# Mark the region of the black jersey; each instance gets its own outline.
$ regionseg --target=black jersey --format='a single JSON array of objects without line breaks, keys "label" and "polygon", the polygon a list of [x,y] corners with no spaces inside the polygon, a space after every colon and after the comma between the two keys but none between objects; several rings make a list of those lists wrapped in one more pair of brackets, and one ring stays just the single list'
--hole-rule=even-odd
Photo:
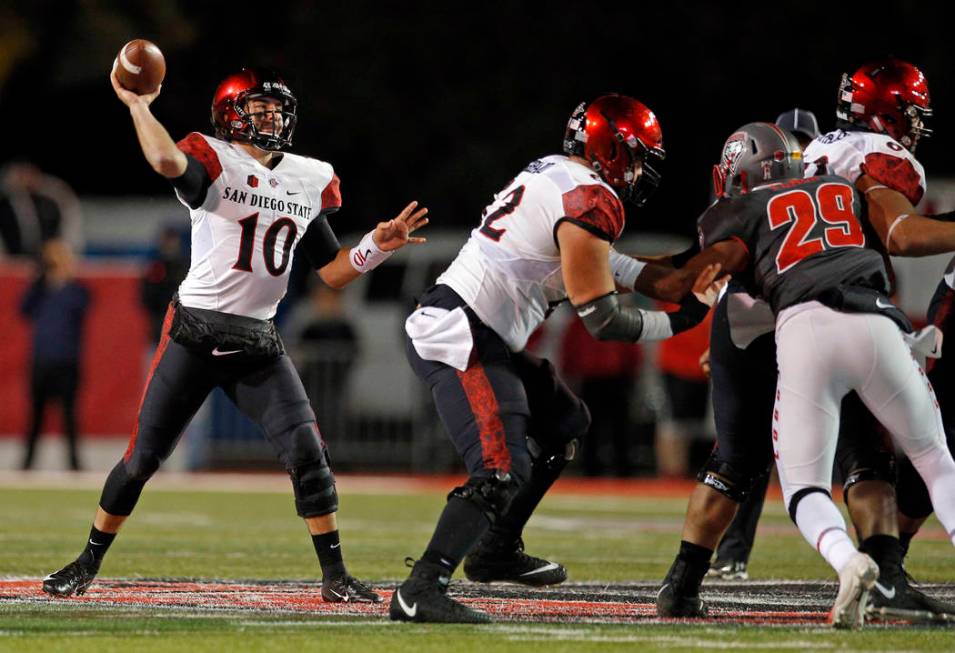
[{"label": "black jersey", "polygon": [[828,290],[841,286],[859,286],[885,293],[888,289],[888,279],[882,255],[866,246],[866,236],[860,222],[861,202],[857,192],[843,177],[821,176],[766,185],[740,197],[719,199],[698,220],[702,247],[728,239],[737,240],[746,247],[750,257],[750,268],[740,276],[748,287],[752,287],[769,302],[775,313],[795,304],[815,299]]}]

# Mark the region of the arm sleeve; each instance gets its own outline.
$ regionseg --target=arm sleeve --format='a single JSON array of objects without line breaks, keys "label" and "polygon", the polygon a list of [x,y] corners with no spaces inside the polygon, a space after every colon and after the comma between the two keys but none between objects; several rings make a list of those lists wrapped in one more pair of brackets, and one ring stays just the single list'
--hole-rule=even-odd
[{"label": "arm sleeve", "polygon": [[205,200],[209,188],[212,182],[204,166],[193,156],[186,154],[187,162],[187,167],[183,175],[170,180],[180,199],[191,208],[195,209],[201,206]]},{"label": "arm sleeve", "polygon": [[323,214],[313,220],[302,237],[297,247],[304,253],[311,263],[314,269],[318,270],[333,261],[342,247]]},{"label": "arm sleeve", "polygon": [[722,199],[717,202],[707,209],[698,219],[699,243],[702,250],[714,243],[729,239],[737,235],[737,222],[725,207],[730,200]]},{"label": "arm sleeve", "polygon": [[865,161],[861,166],[861,171],[887,187],[897,191],[906,197],[915,206],[921,199],[924,191],[921,176],[911,162],[907,159],[879,152],[866,154]]},{"label": "arm sleeve", "polygon": [[342,207],[342,201],[340,187],[340,181],[337,175],[334,174],[331,180],[322,191],[321,198],[321,215],[328,215],[337,211]]},{"label": "arm sleeve", "polygon": [[555,239],[557,226],[564,220],[571,222],[600,238],[612,243],[620,236],[624,228],[625,216],[623,207],[619,199],[607,188],[599,184],[578,186],[564,193],[562,197],[564,216],[554,227]]}]

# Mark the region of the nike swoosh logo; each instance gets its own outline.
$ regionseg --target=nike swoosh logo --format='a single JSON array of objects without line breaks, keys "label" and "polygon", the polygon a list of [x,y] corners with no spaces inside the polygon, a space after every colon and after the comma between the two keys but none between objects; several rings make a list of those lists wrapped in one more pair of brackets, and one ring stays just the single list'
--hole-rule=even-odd
[{"label": "nike swoosh logo", "polygon": [[410,618],[414,618],[417,612],[417,602],[413,603],[410,607],[405,602],[400,593],[400,589],[396,590],[396,594],[399,605],[405,614]]},{"label": "nike swoosh logo", "polygon": [[347,594],[343,595],[335,591],[336,590],[328,589],[329,592],[342,600],[342,602],[347,602],[349,601],[349,597]]},{"label": "nike swoosh logo", "polygon": [[291,196],[294,195],[300,194],[300,190],[299,192],[295,192],[287,191],[287,195]]},{"label": "nike swoosh logo", "polygon": [[340,547],[341,545],[341,543],[337,543],[339,544],[331,545],[330,545],[329,549],[335,549]]},{"label": "nike swoosh logo", "polygon": [[875,584],[876,589],[887,599],[892,600],[896,595],[896,589],[893,585],[890,590],[886,589],[884,586],[877,582]]},{"label": "nike swoosh logo", "polygon": [[886,309],[895,308],[893,304],[889,303],[885,303],[879,297],[876,301],[876,307],[882,309]]},{"label": "nike swoosh logo", "polygon": [[221,356],[239,353],[243,350],[238,350],[220,351],[217,346],[211,352],[213,356]]},{"label": "nike swoosh logo", "polygon": [[92,538],[89,539],[89,544],[93,545],[94,546],[102,546],[103,544],[104,543],[100,543],[94,542]]},{"label": "nike swoosh logo", "polygon": [[596,306],[591,306],[587,308],[577,312],[580,317],[585,317],[596,311]]},{"label": "nike swoosh logo", "polygon": [[541,573],[548,571],[557,569],[560,566],[556,563],[552,562],[537,569],[521,574],[522,577],[536,574]]}]

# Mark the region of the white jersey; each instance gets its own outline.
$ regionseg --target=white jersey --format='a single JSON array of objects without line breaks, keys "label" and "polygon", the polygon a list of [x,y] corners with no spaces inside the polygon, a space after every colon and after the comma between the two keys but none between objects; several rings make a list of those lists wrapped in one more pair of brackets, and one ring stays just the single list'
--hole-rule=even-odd
[{"label": "white jersey", "polygon": [[624,209],[615,192],[593,170],[562,155],[553,155],[534,161],[500,192],[483,212],[481,225],[473,230],[469,239],[448,269],[437,279],[437,283],[448,285],[470,306],[481,320],[498,334],[514,352],[522,350],[531,334],[547,316],[551,306],[567,298],[561,272],[560,252],[556,240],[556,229],[560,222],[569,220],[611,243],[619,237],[624,225]]},{"label": "white jersey", "polygon": [[179,299],[184,306],[212,310],[259,319],[274,317],[278,303],[285,296],[295,246],[313,220],[325,212],[341,207],[338,179],[329,163],[285,152],[273,170],[262,165],[241,148],[228,142],[193,132],[178,144],[182,151],[198,160],[204,167],[211,181],[202,206],[189,209],[192,223],[190,269],[179,289]]},{"label": "white jersey", "polygon": [[822,174],[832,174],[844,177],[854,183],[863,174],[867,174],[880,183],[905,195],[914,206],[920,201],[926,189],[924,169],[912,153],[888,135],[861,131],[847,131],[839,129],[819,136],[808,145],[803,154],[807,164],[806,177]]}]

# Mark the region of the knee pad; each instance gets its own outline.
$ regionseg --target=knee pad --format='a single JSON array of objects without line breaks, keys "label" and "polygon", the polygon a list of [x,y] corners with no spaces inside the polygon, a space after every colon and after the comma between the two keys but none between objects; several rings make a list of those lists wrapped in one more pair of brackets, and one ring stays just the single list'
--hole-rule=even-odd
[{"label": "knee pad", "polygon": [[513,474],[505,474],[495,473],[485,477],[470,477],[465,485],[457,487],[449,493],[448,500],[456,498],[474,503],[485,515],[493,525],[500,516],[504,514],[519,490],[520,483]]},{"label": "knee pad", "polygon": [[901,513],[912,519],[921,519],[929,516],[934,510],[927,487],[908,458],[904,458],[898,464],[898,481],[896,489],[898,507]]},{"label": "knee pad", "polygon": [[293,486],[297,514],[302,517],[317,517],[338,511],[338,498],[334,477],[323,457],[318,461],[297,466],[288,470]]},{"label": "knee pad", "polygon": [[740,471],[721,459],[714,453],[710,457],[707,462],[697,475],[697,481],[721,493],[738,504],[746,501],[754,487],[769,474],[769,469]]},{"label": "knee pad", "polygon": [[790,517],[794,524],[796,523],[796,512],[799,502],[808,495],[816,492],[825,494],[831,498],[830,492],[823,488],[815,487],[809,487],[798,490],[789,500],[788,510]]}]

